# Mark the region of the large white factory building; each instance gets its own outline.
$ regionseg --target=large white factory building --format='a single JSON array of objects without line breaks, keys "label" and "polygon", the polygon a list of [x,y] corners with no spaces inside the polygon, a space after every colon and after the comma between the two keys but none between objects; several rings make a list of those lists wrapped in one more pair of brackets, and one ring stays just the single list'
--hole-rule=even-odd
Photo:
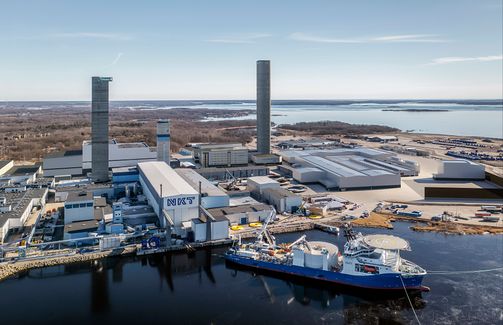
[{"label": "large white factory building", "polygon": [[226,207],[229,206],[230,199],[228,194],[218,187],[213,184],[194,170],[186,168],[180,168],[175,170],[178,175],[179,175],[190,185],[197,191],[199,191],[199,185],[201,190],[201,206],[206,209],[222,207]]},{"label": "large white factory building", "polygon": [[169,166],[166,162],[160,161],[154,161],[152,162],[146,162],[138,163],[139,174],[139,180],[144,193],[155,212],[159,218],[161,227],[174,226],[175,232],[182,227],[182,223],[199,217],[199,193]]},{"label": "large white factory building", "polygon": [[[82,150],[75,150],[52,153],[44,157],[43,164],[43,172],[45,177],[49,177],[67,175],[81,175],[92,169],[92,141],[83,141]],[[109,144],[109,168],[136,166],[137,162],[152,161],[157,160],[157,153],[155,149],[150,147],[145,143],[141,142],[137,143],[119,143],[115,140],[111,140]]]},{"label": "large white factory building", "polygon": [[299,151],[289,150],[281,152],[282,159],[290,164],[293,178],[301,183],[320,183],[329,189],[346,190],[383,188],[392,187],[400,187],[400,177],[417,175],[419,172],[419,166],[416,162],[405,161],[397,158],[395,154],[381,150],[364,148],[350,149],[314,150],[307,150]]},{"label": "large white factory building", "polygon": [[468,160],[460,159],[456,159],[454,160],[446,160],[442,162],[439,168],[439,172],[433,175],[435,179],[442,180],[442,179],[449,180],[485,180],[485,166]]}]

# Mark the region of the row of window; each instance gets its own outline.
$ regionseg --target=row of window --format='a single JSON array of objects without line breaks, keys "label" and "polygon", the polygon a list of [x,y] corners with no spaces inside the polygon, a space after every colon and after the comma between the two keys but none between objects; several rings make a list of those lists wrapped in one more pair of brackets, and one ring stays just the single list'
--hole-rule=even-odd
[{"label": "row of window", "polygon": [[73,204],[67,204],[65,205],[65,209],[79,208],[92,207],[93,207],[93,203],[91,202],[87,203]]}]

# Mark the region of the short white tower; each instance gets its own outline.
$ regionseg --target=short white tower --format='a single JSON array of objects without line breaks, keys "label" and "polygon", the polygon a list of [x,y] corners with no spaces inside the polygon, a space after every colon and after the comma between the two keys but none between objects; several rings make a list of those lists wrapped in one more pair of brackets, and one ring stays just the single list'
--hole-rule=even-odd
[{"label": "short white tower", "polygon": [[170,120],[158,120],[157,125],[157,160],[166,162],[169,166],[170,162]]}]

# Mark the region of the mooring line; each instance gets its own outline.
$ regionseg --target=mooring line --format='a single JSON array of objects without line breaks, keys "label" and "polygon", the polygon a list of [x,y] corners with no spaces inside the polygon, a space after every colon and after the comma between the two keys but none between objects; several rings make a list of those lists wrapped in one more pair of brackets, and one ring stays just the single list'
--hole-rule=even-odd
[{"label": "mooring line", "polygon": [[411,300],[409,296],[405,285],[401,275],[399,275],[399,277],[401,281],[403,287],[408,300],[413,312],[416,319],[419,325],[421,325],[421,323],[418,317],[414,307]]},{"label": "mooring line", "polygon": [[440,275],[459,274],[464,274],[483,273],[499,271],[503,271],[503,267],[498,267],[500,268],[486,269],[475,270],[457,271],[426,271],[431,275]]}]

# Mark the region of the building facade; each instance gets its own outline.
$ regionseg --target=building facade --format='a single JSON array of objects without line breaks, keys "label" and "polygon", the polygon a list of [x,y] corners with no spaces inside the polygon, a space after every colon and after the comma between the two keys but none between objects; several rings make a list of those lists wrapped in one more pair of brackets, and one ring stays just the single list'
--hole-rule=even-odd
[{"label": "building facade", "polygon": [[161,227],[166,227],[173,226],[177,232],[182,227],[182,223],[199,217],[199,194],[165,162],[153,161],[155,162],[143,162],[138,164],[138,168],[140,176],[139,180],[149,204],[154,210],[159,219]]},{"label": "building facade", "polygon": [[192,147],[195,162],[200,164],[202,168],[213,167],[227,167],[243,165],[248,165],[248,149],[237,143],[228,143],[226,144],[197,144]]}]

